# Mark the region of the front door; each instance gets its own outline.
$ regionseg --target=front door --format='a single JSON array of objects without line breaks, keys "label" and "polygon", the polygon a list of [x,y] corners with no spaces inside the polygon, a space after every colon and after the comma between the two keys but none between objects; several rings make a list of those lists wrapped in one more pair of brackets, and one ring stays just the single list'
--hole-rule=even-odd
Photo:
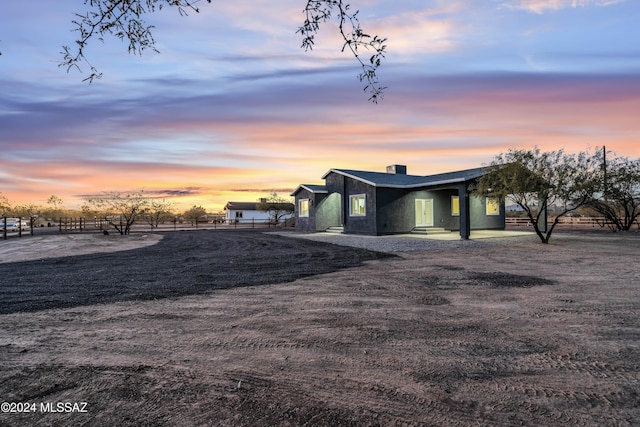
[{"label": "front door", "polygon": [[415,199],[415,205],[416,227],[431,227],[434,225],[433,220],[433,199]]}]

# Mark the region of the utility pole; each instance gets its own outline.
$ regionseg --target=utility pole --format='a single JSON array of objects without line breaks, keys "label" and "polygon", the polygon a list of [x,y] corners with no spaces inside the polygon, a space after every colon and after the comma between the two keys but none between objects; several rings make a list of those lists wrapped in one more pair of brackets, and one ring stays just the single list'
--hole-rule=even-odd
[{"label": "utility pole", "polygon": [[607,169],[606,150],[606,146],[603,146],[603,194],[605,201],[606,204],[607,200],[607,190],[608,186],[607,179]]}]

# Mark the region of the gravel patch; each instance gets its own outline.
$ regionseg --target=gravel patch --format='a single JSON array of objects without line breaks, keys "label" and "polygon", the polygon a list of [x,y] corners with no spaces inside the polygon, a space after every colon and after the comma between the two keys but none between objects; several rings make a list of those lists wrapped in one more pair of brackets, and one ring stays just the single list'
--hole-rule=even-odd
[{"label": "gravel patch", "polygon": [[301,239],[369,250],[377,252],[390,253],[424,251],[443,250],[487,247],[508,242],[531,241],[534,236],[513,237],[503,238],[496,238],[480,240],[443,240],[431,239],[420,236],[395,235],[391,236],[366,236],[345,234],[323,233],[274,232],[269,234],[276,234]]}]

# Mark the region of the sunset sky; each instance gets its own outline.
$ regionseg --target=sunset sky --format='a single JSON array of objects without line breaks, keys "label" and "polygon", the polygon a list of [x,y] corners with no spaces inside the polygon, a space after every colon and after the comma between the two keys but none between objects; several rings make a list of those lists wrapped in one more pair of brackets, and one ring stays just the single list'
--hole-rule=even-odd
[{"label": "sunset sky", "polygon": [[406,164],[409,173],[423,175],[481,166],[509,148],[561,149],[575,152],[604,145],[622,157],[640,158],[640,0],[352,0],[365,31],[388,38],[388,54],[378,75],[386,89],[383,102],[371,104],[357,76],[361,69],[350,54],[343,52],[334,22],[323,26],[313,51],[304,52],[297,29],[303,21],[305,0],[218,0],[200,4],[201,13],[182,17],[170,7],[145,19],[156,27],[154,34],[159,54],[149,51],[141,57],[127,54],[127,45],[116,39],[94,40],[86,55],[104,76],[92,84],[81,81],[89,74],[60,68],[62,45],[73,45],[73,13],[87,10],[82,0],[34,0],[5,2],[0,19],[0,190],[13,204],[32,203],[45,205],[50,195],[61,197],[67,207],[78,207],[87,196],[106,191],[143,191],[156,197],[171,197],[178,211],[198,204],[215,213],[228,201],[253,201],[273,190],[286,196],[300,183],[321,183],[321,176],[331,168],[383,171],[388,164]]}]

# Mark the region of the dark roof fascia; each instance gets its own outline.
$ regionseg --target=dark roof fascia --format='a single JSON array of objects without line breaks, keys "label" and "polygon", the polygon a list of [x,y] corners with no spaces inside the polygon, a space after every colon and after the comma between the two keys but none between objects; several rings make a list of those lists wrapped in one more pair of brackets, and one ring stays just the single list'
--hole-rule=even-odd
[{"label": "dark roof fascia", "polygon": [[326,194],[329,192],[328,191],[324,185],[305,184],[301,184],[289,195],[291,196],[295,196],[299,191],[303,189],[308,191],[312,193]]},{"label": "dark roof fascia", "polygon": [[326,177],[332,173],[336,173],[353,179],[359,181],[363,182],[367,184],[375,187],[377,185],[376,184],[370,181],[363,179],[360,177],[354,175],[344,170],[336,169],[331,169],[321,177],[323,178],[321,179],[326,179]]},{"label": "dark roof fascia", "polygon": [[[486,174],[486,167],[480,167],[471,169],[444,173],[427,176],[425,176],[425,182],[415,185],[409,185],[404,188],[413,188],[426,186],[433,187],[452,184],[458,184],[473,181]],[[450,179],[446,177],[450,175]]]},{"label": "dark roof fascia", "polygon": [[[433,187],[444,185],[453,184],[463,183],[469,180],[463,178],[459,178],[455,179],[443,180],[431,182],[427,182],[416,184],[393,187],[391,188],[410,188]],[[384,185],[380,187],[388,187]]]},{"label": "dark roof fascia", "polygon": [[[323,175],[323,180],[332,173],[336,173],[367,184],[374,187],[385,188],[410,189],[428,187],[432,187],[451,184],[457,184],[475,180],[485,174],[486,167],[482,167],[471,169],[426,176],[408,175],[403,175],[415,179],[419,179],[422,181],[409,184],[385,184],[377,183],[367,179],[355,175],[359,172],[372,173],[364,171],[353,171],[336,169],[332,169]],[[449,178],[445,178],[446,175],[454,175],[455,177]],[[380,176],[385,176],[385,173],[379,172]],[[444,179],[437,179],[438,177],[442,177]],[[430,179],[436,179],[435,181],[431,181]],[[463,176],[458,175],[463,174]]]}]

